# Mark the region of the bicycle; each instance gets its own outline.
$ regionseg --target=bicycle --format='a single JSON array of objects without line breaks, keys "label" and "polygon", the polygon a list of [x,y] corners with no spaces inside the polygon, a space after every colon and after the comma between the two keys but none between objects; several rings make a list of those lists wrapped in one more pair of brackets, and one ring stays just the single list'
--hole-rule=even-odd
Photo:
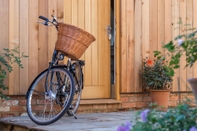
[{"label": "bicycle", "polygon": [[[83,74],[82,69],[85,64],[85,62],[81,60],[73,60],[69,57],[66,65],[59,65],[59,61],[64,59],[64,56],[66,56],[65,52],[54,49],[52,60],[49,64],[49,67],[42,72],[34,79],[29,88],[26,94],[26,107],[28,115],[32,121],[39,125],[46,125],[51,124],[55,122],[61,118],[66,112],[70,116],[74,116],[77,120],[76,113],[80,103],[83,86]],[[40,19],[44,20],[44,22],[39,22],[46,26],[54,25],[58,31],[59,24],[56,18],[52,14],[52,21],[43,16],[39,16]]]}]

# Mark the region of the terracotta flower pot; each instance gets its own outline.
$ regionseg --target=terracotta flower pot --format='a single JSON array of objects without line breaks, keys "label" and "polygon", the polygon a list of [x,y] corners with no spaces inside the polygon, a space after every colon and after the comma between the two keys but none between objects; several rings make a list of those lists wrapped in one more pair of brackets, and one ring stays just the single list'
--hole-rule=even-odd
[{"label": "terracotta flower pot", "polygon": [[189,78],[188,81],[190,83],[192,90],[193,93],[195,97],[196,102],[197,104],[197,78]]},{"label": "terracotta flower pot", "polygon": [[157,105],[163,107],[167,109],[168,107],[169,102],[170,92],[172,90],[149,90],[152,101],[152,103],[157,103]]}]

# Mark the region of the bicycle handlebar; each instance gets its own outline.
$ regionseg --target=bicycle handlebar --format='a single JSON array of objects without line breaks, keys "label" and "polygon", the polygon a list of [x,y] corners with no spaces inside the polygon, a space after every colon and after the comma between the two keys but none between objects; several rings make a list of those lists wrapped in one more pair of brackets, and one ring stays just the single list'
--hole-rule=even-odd
[{"label": "bicycle handlebar", "polygon": [[55,17],[52,15],[51,15],[53,19],[54,20],[49,20],[49,19],[43,16],[40,16],[38,17],[46,22],[42,22],[43,25],[48,26],[49,26],[48,22],[49,22],[56,27],[57,30],[58,28],[58,22],[56,18],[57,17]]},{"label": "bicycle handlebar", "polygon": [[47,22],[49,22],[49,19],[43,16],[39,16],[39,18],[46,21]]}]

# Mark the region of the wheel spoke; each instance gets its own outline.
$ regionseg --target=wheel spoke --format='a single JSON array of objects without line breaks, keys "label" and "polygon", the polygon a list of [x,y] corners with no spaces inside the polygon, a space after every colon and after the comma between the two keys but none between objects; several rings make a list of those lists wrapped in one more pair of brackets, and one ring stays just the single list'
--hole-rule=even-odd
[{"label": "wheel spoke", "polygon": [[[69,108],[73,98],[75,90],[74,87],[74,83],[72,75],[66,70],[59,68],[52,68],[48,75],[50,76],[49,79],[45,79],[47,78],[47,70],[39,75],[34,81],[32,85],[29,90],[29,95],[27,101],[27,111],[30,118],[36,123],[41,125],[45,125],[50,124],[56,121],[64,115],[64,114],[68,109]],[[45,85],[50,85],[46,93]],[[63,86],[65,89],[64,93],[63,91]]]},{"label": "wheel spoke", "polygon": [[40,96],[44,96],[45,94],[45,92],[39,91],[32,89],[31,89],[33,92],[39,94]]}]

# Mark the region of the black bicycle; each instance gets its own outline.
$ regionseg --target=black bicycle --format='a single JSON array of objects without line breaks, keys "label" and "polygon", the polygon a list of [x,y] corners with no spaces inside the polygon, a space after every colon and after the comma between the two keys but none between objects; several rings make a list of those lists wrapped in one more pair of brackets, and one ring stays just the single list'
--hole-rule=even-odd
[{"label": "black bicycle", "polygon": [[[31,120],[37,124],[42,125],[47,125],[55,122],[58,120],[67,112],[67,115],[76,117],[75,113],[76,113],[80,103],[83,86],[83,75],[82,68],[85,64],[85,62],[81,60],[73,60],[69,58],[66,65],[59,65],[59,61],[64,59],[65,54],[62,52],[54,49],[52,60],[49,64],[49,67],[38,75],[34,80],[30,86],[27,92],[26,97],[27,101],[26,104],[27,112]],[[54,16],[52,16],[52,20],[42,16],[39,16],[40,19],[44,20],[44,22],[40,22],[45,26],[54,25],[58,31],[58,26],[59,24]]]}]

